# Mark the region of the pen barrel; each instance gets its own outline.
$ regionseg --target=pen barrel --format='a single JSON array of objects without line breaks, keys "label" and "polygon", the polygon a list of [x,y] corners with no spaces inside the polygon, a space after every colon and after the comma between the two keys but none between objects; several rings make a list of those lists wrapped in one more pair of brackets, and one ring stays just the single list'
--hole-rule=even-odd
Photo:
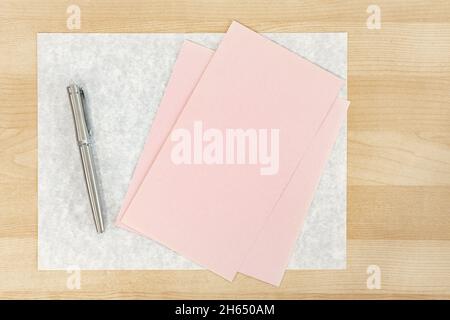
[{"label": "pen barrel", "polygon": [[94,163],[91,149],[89,144],[80,144],[79,146],[83,167],[87,190],[89,195],[90,203],[92,211],[94,221],[97,232],[100,233],[104,232],[104,226],[103,222],[99,196],[97,179],[96,177]]}]

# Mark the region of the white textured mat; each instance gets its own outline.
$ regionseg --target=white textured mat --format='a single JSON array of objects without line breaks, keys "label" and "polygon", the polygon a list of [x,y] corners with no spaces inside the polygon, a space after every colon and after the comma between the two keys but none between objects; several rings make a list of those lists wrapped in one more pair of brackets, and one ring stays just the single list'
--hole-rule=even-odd
[{"label": "white textured mat", "polygon": [[[221,34],[38,34],[38,205],[39,215],[38,238],[38,269],[64,269],[77,266],[82,269],[195,269],[199,267],[168,249],[154,242],[114,226],[114,222],[119,210],[133,172],[161,98],[173,64],[184,38],[214,49],[222,38]],[[346,124],[342,129],[324,172],[289,268],[296,269],[346,268]],[[96,234],[85,186],[66,87],[72,81],[82,85],[85,90],[90,118],[93,128],[96,164],[101,185],[106,232],[100,236]],[[341,77],[346,79],[347,67],[347,33],[278,33],[265,35],[271,39]],[[342,97],[347,96],[343,89]]]}]

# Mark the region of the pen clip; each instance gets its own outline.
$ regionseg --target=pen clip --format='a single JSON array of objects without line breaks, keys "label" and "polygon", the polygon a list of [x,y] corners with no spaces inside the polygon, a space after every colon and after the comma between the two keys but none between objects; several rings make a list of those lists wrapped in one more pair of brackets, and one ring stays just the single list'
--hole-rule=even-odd
[{"label": "pen clip", "polygon": [[86,107],[86,100],[85,96],[84,91],[80,86],[79,89],[81,100],[83,111],[85,121],[87,129],[89,136],[92,136],[92,130],[91,126],[90,117],[88,114],[88,111]]}]

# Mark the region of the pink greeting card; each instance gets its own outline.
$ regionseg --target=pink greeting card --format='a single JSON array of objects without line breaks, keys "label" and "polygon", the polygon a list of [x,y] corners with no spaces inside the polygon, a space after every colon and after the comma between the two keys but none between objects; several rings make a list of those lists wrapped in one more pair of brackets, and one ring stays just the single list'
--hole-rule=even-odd
[{"label": "pink greeting card", "polygon": [[[130,193],[128,210],[126,200],[119,223],[155,240],[229,279],[239,270],[275,284],[279,281],[279,268],[268,268],[272,273],[248,262],[248,258],[258,252],[258,242],[269,241],[276,229],[267,228],[268,221],[277,221],[279,213],[284,214],[284,221],[296,222],[290,224],[292,236],[279,245],[285,249],[297,234],[312,195],[305,196],[304,200],[286,206],[289,210],[282,210],[285,196],[296,180],[305,180],[296,188],[314,189],[320,174],[320,164],[326,161],[316,161],[308,166],[318,172],[315,178],[302,179],[299,173],[314,148],[311,144],[322,139],[320,134],[329,137],[340,122],[333,110],[338,110],[341,118],[345,116],[346,104],[335,100],[342,81],[329,73],[238,24],[233,23],[216,53],[212,58],[189,99],[189,95],[201,73],[200,68],[192,74],[190,91],[185,87],[186,106],[171,104],[172,121],[165,122],[166,127],[159,141],[164,141],[158,154],[159,144],[155,143],[153,152],[148,152],[148,158],[141,158],[142,174],[150,167],[144,179],[133,179],[135,197]],[[276,264],[284,267],[289,252]],[[170,124],[177,120],[170,136],[166,139]],[[324,138],[329,145],[320,150],[331,149],[333,139]],[[333,119],[327,130],[318,130],[326,125],[328,119]],[[248,145],[242,156],[238,147]],[[238,138],[248,139],[239,144]],[[207,64],[208,51],[203,62]],[[182,115],[175,119],[180,110]],[[234,138],[234,145],[228,142]]]}]

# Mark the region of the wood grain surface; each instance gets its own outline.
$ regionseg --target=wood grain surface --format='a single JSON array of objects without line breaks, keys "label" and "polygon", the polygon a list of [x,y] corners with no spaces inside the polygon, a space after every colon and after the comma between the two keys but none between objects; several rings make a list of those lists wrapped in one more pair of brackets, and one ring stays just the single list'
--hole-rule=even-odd
[{"label": "wood grain surface", "polygon": [[[379,299],[402,298],[450,298],[450,0],[432,1],[353,0],[349,1],[249,0],[190,1],[186,0],[70,1],[43,0],[39,1],[1,0],[0,8],[0,298],[346,298]],[[81,271],[81,289],[67,289],[68,272],[60,271],[37,271],[37,123],[36,36],[37,32],[224,32],[232,20],[237,20],[259,32],[348,32],[348,88],[351,104],[348,121],[348,226],[347,271],[288,271],[281,287],[277,288],[241,275],[231,284],[208,271]],[[66,28],[67,8],[71,3],[81,7],[81,29],[73,31]],[[365,11],[371,3],[381,7],[381,30],[369,30],[365,24],[369,14]],[[368,265],[378,265],[381,271],[381,289],[367,289]]]}]

